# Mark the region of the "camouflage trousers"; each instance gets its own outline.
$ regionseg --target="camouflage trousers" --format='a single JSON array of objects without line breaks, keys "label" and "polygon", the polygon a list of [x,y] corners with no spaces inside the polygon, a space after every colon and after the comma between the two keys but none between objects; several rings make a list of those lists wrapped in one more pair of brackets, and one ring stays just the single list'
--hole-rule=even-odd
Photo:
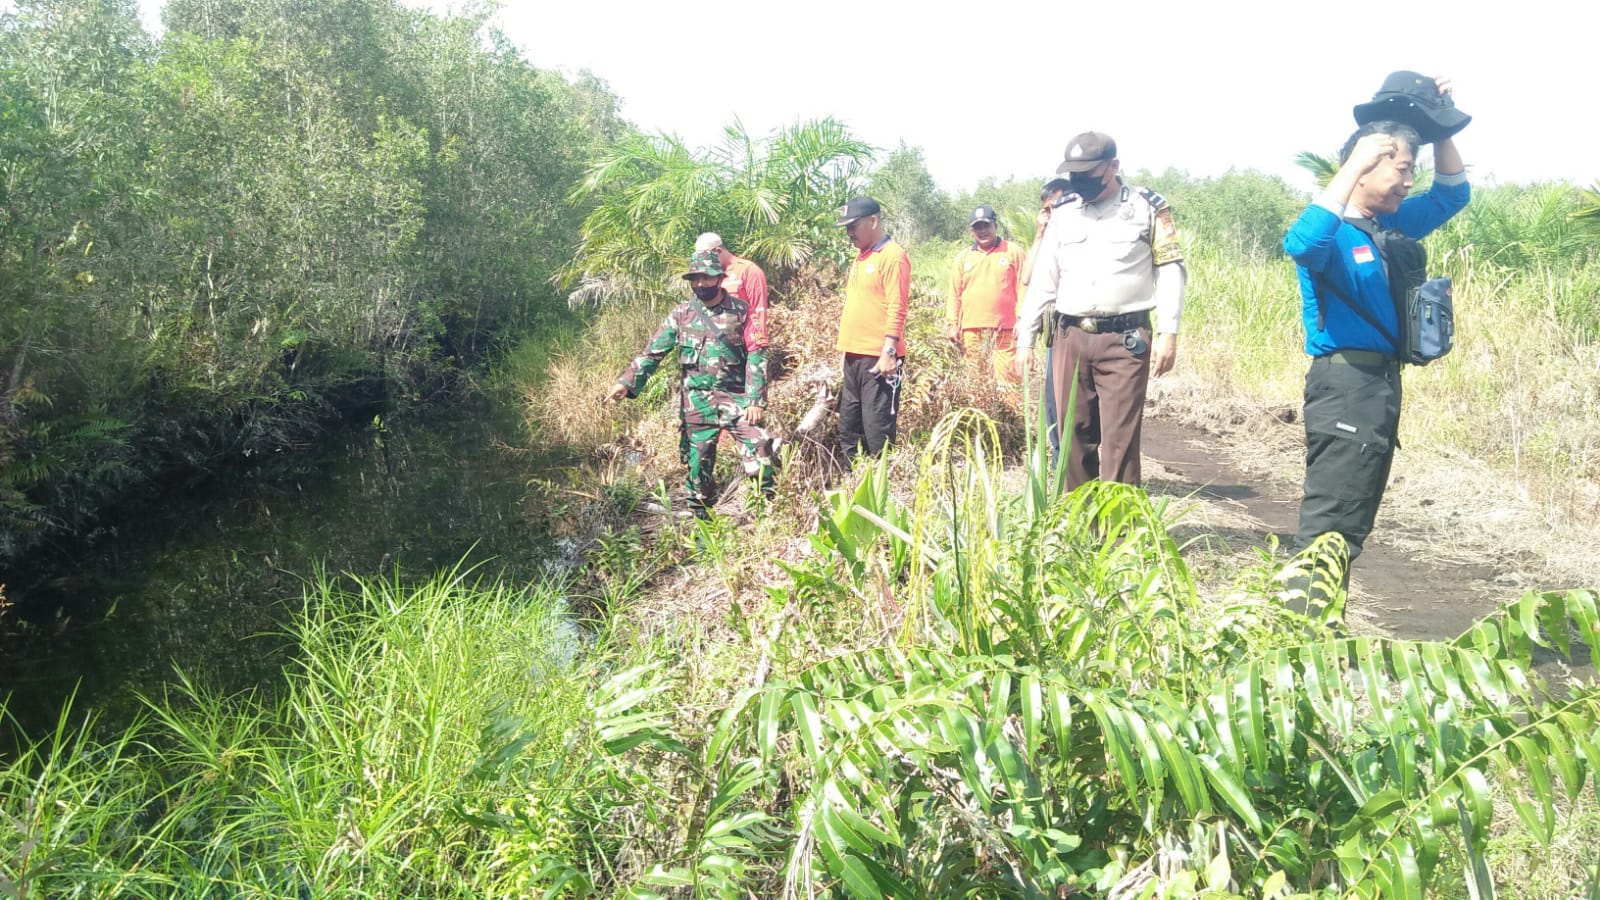
[{"label": "camouflage trousers", "polygon": [[715,503],[717,495],[714,477],[714,469],[721,434],[726,431],[739,443],[741,464],[745,475],[758,478],[758,485],[763,497],[770,497],[775,487],[776,456],[772,436],[763,428],[736,419],[728,424],[709,424],[683,421],[680,430],[680,456],[687,468],[686,484],[691,508],[698,514],[708,511]]}]

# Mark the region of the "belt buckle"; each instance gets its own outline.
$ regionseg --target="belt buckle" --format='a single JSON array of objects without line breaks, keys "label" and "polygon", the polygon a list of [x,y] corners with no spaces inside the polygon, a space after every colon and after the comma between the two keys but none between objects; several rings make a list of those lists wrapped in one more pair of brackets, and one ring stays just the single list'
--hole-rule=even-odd
[{"label": "belt buckle", "polygon": [[1097,322],[1093,317],[1083,317],[1079,322],[1079,326],[1084,332],[1092,334],[1098,333],[1099,329]]}]

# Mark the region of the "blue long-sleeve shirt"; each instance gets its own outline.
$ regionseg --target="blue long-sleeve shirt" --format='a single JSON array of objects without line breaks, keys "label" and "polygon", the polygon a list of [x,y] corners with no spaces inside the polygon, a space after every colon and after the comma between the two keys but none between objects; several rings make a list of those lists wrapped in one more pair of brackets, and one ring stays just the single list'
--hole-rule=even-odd
[{"label": "blue long-sleeve shirt", "polygon": [[[1393,355],[1396,349],[1390,341],[1337,296],[1324,296],[1319,307],[1313,273],[1323,276],[1393,334],[1399,334],[1399,325],[1382,257],[1367,234],[1343,220],[1343,209],[1319,199],[1308,206],[1284,237],[1283,248],[1296,263],[1306,335],[1305,352],[1315,357],[1339,350],[1368,350]],[[1464,172],[1436,174],[1428,192],[1403,201],[1396,212],[1376,217],[1380,226],[1420,240],[1468,205],[1471,191]]]}]

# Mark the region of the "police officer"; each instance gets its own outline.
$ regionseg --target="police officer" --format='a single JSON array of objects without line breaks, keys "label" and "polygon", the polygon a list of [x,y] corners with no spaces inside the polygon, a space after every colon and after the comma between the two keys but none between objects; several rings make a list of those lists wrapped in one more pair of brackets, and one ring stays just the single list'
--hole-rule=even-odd
[{"label": "police officer", "polygon": [[666,355],[674,352],[680,363],[680,455],[687,468],[686,484],[691,508],[697,517],[706,518],[715,501],[713,473],[720,433],[727,431],[739,442],[745,473],[757,477],[763,496],[770,496],[774,483],[774,457],[772,437],[761,427],[767,395],[767,350],[765,335],[753,332],[748,304],[723,290],[724,270],[715,250],[695,253],[684,277],[695,295],[671,310],[641,355],[622,373],[607,396],[606,403],[637,396]]},{"label": "police officer", "polygon": [[1170,206],[1158,193],[1123,183],[1115,140],[1100,132],[1085,132],[1071,139],[1057,173],[1067,175],[1070,191],[1049,217],[1017,326],[1017,365],[1020,374],[1029,367],[1034,337],[1042,324],[1055,329],[1050,378],[1060,420],[1073,420],[1067,448],[1067,483],[1069,490],[1097,477],[1137,485],[1141,483],[1140,440],[1148,377],[1164,375],[1173,366],[1186,274]]}]

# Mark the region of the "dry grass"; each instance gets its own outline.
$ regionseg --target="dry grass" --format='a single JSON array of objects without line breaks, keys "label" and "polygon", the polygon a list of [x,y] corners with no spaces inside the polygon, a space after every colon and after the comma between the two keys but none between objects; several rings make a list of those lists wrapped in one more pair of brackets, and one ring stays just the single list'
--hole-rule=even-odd
[{"label": "dry grass", "polygon": [[[674,364],[667,362],[640,399],[605,408],[599,401],[615,376],[646,341],[658,323],[660,311],[617,307],[604,311],[573,347],[552,355],[539,382],[524,388],[521,394],[538,443],[564,448],[581,461],[566,478],[537,485],[531,502],[575,548],[592,547],[610,530],[632,524],[673,559],[633,604],[643,624],[688,618],[716,630],[733,607],[748,612],[764,601],[764,586],[786,579],[778,563],[798,561],[810,548],[805,536],[815,529],[820,493],[840,483],[846,473],[837,445],[837,398],[841,360],[834,346],[842,308],[841,273],[825,264],[800,274],[775,298],[768,318],[774,352],[766,425],[781,441],[783,462],[773,503],[759,504],[737,464],[737,445],[725,435],[716,470],[723,493],[716,510],[739,528],[737,549],[707,558],[693,524],[673,513],[684,507],[683,470],[679,455]],[[953,409],[971,405],[994,414],[1009,445],[1022,446],[1018,392],[998,387],[986,366],[969,364],[942,337],[942,298],[925,277],[916,283],[907,335],[912,348],[900,419],[902,451],[890,455],[897,484],[908,484],[917,460],[914,449],[938,420]]]}]

